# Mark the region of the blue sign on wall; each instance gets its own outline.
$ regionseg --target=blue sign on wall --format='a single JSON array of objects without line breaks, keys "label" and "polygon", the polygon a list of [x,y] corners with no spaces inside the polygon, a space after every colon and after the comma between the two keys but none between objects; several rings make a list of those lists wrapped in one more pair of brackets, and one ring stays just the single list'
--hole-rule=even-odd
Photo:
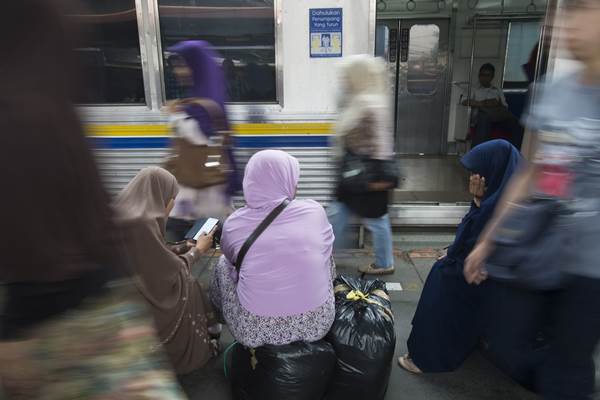
[{"label": "blue sign on wall", "polygon": [[342,57],[343,21],[343,12],[342,8],[319,8],[315,9],[309,9],[309,31],[310,57],[316,58],[323,57]]}]

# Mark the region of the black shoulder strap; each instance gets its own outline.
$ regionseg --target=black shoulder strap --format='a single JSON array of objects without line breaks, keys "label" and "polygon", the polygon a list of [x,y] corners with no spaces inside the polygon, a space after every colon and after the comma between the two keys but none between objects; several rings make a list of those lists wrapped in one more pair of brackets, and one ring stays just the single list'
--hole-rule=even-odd
[{"label": "black shoulder strap", "polygon": [[235,269],[239,272],[244,259],[248,251],[253,244],[258,238],[266,229],[287,206],[290,202],[287,198],[280,204],[274,208],[252,233],[245,242],[238,253],[237,258],[235,262]]}]

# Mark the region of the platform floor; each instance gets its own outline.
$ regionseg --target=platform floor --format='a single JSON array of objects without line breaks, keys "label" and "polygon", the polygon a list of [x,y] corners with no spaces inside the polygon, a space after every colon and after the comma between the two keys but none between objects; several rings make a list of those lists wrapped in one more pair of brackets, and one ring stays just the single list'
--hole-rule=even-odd
[{"label": "platform floor", "polygon": [[[541,398],[519,386],[498,370],[478,353],[474,353],[458,371],[441,374],[413,375],[394,365],[386,399],[437,400],[457,399],[464,400],[532,400]],[[431,232],[429,233],[396,233],[394,238],[397,255],[396,260],[396,274],[382,278],[386,281],[400,283],[404,290],[390,292],[396,321],[397,343],[396,356],[406,353],[406,341],[410,332],[410,322],[414,313],[425,279],[440,249],[452,242],[453,232]],[[202,370],[181,378],[181,383],[190,399],[228,400],[232,398],[228,382],[223,373],[223,360],[222,355]],[[368,250],[347,251],[337,259],[338,274],[356,275],[356,268],[361,264],[370,262],[371,258]],[[232,338],[226,332],[224,339],[225,347],[232,342]],[[199,277],[203,281],[208,280],[209,271],[203,271]],[[420,249],[408,256],[406,250]],[[598,375],[600,379],[600,369]]]},{"label": "platform floor", "polygon": [[[476,352],[465,363],[460,369],[452,373],[416,375],[411,374],[394,365],[386,400],[406,399],[417,400],[534,400],[541,398],[517,385]],[[425,279],[440,249],[448,245],[453,240],[453,232],[436,230],[420,232],[395,232],[394,237],[397,269],[394,275],[383,277],[385,281],[402,284],[403,291],[390,291],[396,322],[397,343],[396,356],[406,353],[406,341],[410,332],[410,322],[414,313]],[[209,363],[206,367],[191,374],[180,377],[180,383],[191,400],[232,400],[229,384],[223,373],[223,357],[221,356]],[[338,274],[356,275],[356,268],[360,265],[372,261],[368,249],[349,251],[337,258]],[[207,260],[200,261],[194,269],[201,281],[206,282],[216,259],[212,259],[204,270]],[[225,329],[222,345],[226,346],[234,341]],[[600,353],[596,356],[597,364],[597,381],[600,382]],[[600,400],[599,392],[594,400]]]},{"label": "platform floor", "polygon": [[460,164],[459,156],[399,156],[399,163],[403,180],[399,188],[394,191],[393,203],[451,203],[469,202],[468,183],[469,172]]}]

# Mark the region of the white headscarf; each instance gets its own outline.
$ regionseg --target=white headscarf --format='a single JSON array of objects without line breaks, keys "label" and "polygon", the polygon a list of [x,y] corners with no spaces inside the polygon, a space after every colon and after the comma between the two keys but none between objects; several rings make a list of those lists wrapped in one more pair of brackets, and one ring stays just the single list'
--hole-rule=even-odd
[{"label": "white headscarf", "polygon": [[373,141],[369,146],[373,151],[368,155],[373,158],[380,159],[388,159],[394,156],[393,141],[393,128],[391,108],[391,99],[389,95],[387,73],[385,63],[381,59],[366,55],[355,55],[344,59],[340,66],[340,94],[338,103],[339,115],[336,127],[336,135],[338,151],[341,155],[344,149],[346,136],[370,115],[374,118],[375,122],[370,128],[374,130],[370,135]]}]

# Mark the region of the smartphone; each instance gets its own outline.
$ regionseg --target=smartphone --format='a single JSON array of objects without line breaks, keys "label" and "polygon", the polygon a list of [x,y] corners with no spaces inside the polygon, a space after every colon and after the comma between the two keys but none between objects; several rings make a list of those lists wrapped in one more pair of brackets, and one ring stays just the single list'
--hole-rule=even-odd
[{"label": "smartphone", "polygon": [[219,220],[215,218],[204,219],[198,220],[188,232],[185,236],[185,239],[189,240],[193,240],[197,241],[201,235],[210,233],[218,224]]}]

